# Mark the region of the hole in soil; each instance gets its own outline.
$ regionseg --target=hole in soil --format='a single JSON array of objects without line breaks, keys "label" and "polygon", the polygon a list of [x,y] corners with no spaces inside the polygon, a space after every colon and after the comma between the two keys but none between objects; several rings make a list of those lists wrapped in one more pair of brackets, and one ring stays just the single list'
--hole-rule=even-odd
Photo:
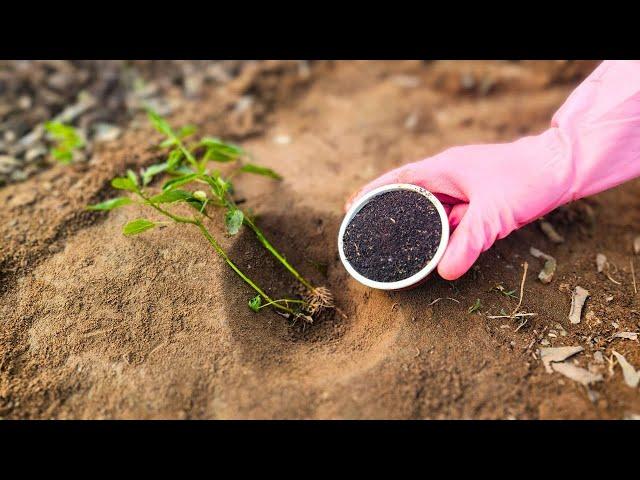
[{"label": "hole in soil", "polygon": [[[304,277],[316,286],[326,286],[333,292],[337,306],[344,310],[346,306],[346,298],[339,284],[347,280],[346,275],[337,255],[336,238],[340,220],[336,214],[328,216],[326,212],[320,213],[305,209],[304,215],[291,212],[286,215],[264,214],[257,219],[257,223],[269,240]],[[243,354],[258,358],[270,351],[285,356],[282,345],[289,342],[314,342],[338,338],[344,330],[345,319],[333,311],[321,314],[311,325],[302,325],[301,320],[295,323],[276,314],[272,309],[266,308],[257,313],[250,310],[246,302],[256,294],[234,275],[224,276],[225,289],[241,300],[225,303],[228,307],[229,329],[234,340],[242,344]],[[231,258],[259,285],[274,299],[291,298],[301,292],[300,285],[278,261],[258,243],[253,232],[243,227],[228,252]]]}]

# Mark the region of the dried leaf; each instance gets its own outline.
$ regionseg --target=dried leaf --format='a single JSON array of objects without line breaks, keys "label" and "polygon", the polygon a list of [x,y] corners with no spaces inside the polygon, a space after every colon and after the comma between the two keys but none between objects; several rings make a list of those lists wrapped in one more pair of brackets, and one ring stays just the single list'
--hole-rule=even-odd
[{"label": "dried leaf", "polygon": [[549,239],[551,241],[554,243],[563,243],[565,238],[561,236],[549,222],[542,220],[540,223],[540,227],[541,229]]},{"label": "dried leaf", "polygon": [[623,372],[623,376],[626,384],[633,388],[637,387],[640,382],[640,372],[635,370],[635,368],[628,362],[624,356],[614,350],[615,351],[611,351],[618,361],[620,365]]},{"label": "dried leaf", "polygon": [[620,338],[632,340],[638,340],[638,333],[636,332],[618,332],[613,335],[612,335],[611,339],[616,338]]},{"label": "dried leaf", "polygon": [[552,368],[557,372],[569,378],[586,386],[592,383],[598,382],[603,380],[603,376],[597,373],[593,373],[588,370],[577,366],[569,362],[565,362],[561,363],[556,363],[552,364]]},{"label": "dried leaf", "polygon": [[538,278],[542,283],[547,284],[551,282],[555,273],[556,268],[557,264],[555,258],[547,254],[546,254],[534,247],[530,247],[530,254],[536,258],[540,258],[546,260],[543,268],[538,275]]},{"label": "dried leaf", "polygon": [[566,346],[564,347],[558,347],[540,348],[539,353],[546,370],[548,373],[552,373],[551,364],[553,362],[561,362],[585,349],[581,346]]},{"label": "dried leaf", "polygon": [[583,307],[586,300],[590,293],[585,289],[577,285],[573,293],[571,307],[569,315],[569,319],[572,324],[579,324]]}]

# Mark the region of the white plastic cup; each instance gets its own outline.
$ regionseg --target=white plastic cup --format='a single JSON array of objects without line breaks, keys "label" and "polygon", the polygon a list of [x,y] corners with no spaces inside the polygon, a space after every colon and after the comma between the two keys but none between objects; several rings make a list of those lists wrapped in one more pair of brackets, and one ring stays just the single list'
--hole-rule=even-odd
[{"label": "white plastic cup", "polygon": [[[359,282],[369,287],[384,290],[401,290],[415,287],[422,283],[435,268],[443,256],[449,240],[449,224],[447,215],[440,201],[429,191],[421,187],[410,184],[390,184],[375,189],[367,193],[352,205],[342,221],[338,236],[338,245],[340,258],[348,273]],[[435,207],[439,214],[442,229],[440,243],[433,258],[418,272],[405,279],[392,282],[381,282],[368,279],[356,271],[346,258],[344,251],[343,238],[347,227],[355,215],[370,201],[375,197],[383,193],[398,190],[406,190],[419,193],[429,200]]]}]

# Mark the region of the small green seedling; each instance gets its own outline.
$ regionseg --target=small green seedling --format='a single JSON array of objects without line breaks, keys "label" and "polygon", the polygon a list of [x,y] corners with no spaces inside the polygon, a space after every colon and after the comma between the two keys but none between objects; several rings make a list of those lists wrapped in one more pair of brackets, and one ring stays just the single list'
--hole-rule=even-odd
[{"label": "small green seedling", "polygon": [[518,297],[516,294],[516,289],[511,290],[507,290],[502,284],[496,284],[495,286],[490,289],[490,291],[496,291],[503,295],[508,297],[517,299]]},{"label": "small green seedling", "polygon": [[[296,319],[311,323],[313,315],[325,309],[334,308],[332,295],[326,287],[315,287],[300,274],[266,238],[253,219],[238,207],[232,196],[233,186],[229,179],[239,173],[252,173],[280,180],[280,175],[268,168],[242,161],[247,155],[241,147],[210,137],[188,144],[185,139],[195,133],[195,127],[185,127],[175,133],[168,122],[150,109],[147,113],[153,126],[166,137],[159,146],[170,149],[165,161],[148,167],[140,172],[140,178],[130,169],[125,177],[119,177],[112,180],[111,184],[113,188],[130,192],[140,199],[135,203],[130,197],[118,197],[87,207],[91,211],[106,211],[133,203],[146,205],[176,223],[194,225],[236,274],[257,293],[248,303],[250,309],[256,312],[268,306]],[[272,299],[232,261],[204,224],[210,218],[209,207],[224,209],[224,224],[229,235],[236,235],[244,224],[251,230],[261,245],[271,253],[305,288],[302,299]],[[123,232],[127,236],[139,234],[167,222],[155,222],[145,218],[132,221],[125,225]],[[163,184],[161,193],[154,195],[149,194],[146,188],[158,174],[169,174],[172,178]],[[221,163],[234,163],[234,168],[226,179],[217,171],[211,171],[207,168],[210,161]],[[168,206],[183,202],[196,211],[190,216],[178,215],[168,210]],[[209,193],[203,190],[189,191],[181,189],[195,182],[208,187]]]},{"label": "small green seedling", "polygon": [[476,300],[473,305],[469,307],[468,312],[469,313],[473,313],[480,309],[482,305],[481,304],[480,299],[476,299]]},{"label": "small green seedling", "polygon": [[74,127],[55,121],[48,121],[44,126],[46,130],[56,143],[50,150],[51,155],[62,164],[68,164],[72,162],[74,151],[83,148],[85,143],[82,137]]}]

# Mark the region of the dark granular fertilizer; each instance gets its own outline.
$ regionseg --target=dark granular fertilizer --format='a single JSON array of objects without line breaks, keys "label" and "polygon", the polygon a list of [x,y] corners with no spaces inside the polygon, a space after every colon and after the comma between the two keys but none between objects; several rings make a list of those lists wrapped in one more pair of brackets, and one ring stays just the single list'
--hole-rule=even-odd
[{"label": "dark granular fertilizer", "polygon": [[343,238],[343,247],[346,258],[357,272],[369,279],[382,282],[392,282],[405,279],[419,272],[434,256],[441,241],[442,225],[438,211],[428,199],[416,192],[405,190],[397,190],[383,193],[373,198],[352,218],[345,231]]}]

